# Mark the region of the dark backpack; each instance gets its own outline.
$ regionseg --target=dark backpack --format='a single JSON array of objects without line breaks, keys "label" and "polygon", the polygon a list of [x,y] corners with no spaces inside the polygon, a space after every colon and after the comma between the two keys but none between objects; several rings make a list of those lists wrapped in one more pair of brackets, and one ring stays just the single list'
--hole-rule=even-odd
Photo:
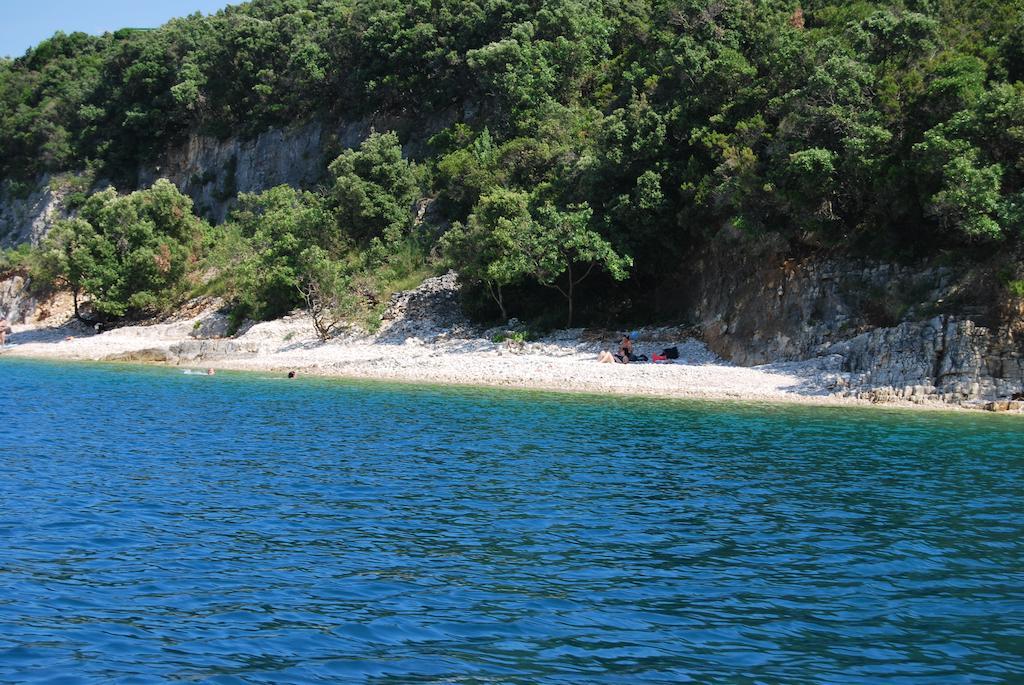
[{"label": "dark backpack", "polygon": [[679,355],[678,347],[674,346],[669,348],[665,348],[662,353],[667,359],[678,359]]}]

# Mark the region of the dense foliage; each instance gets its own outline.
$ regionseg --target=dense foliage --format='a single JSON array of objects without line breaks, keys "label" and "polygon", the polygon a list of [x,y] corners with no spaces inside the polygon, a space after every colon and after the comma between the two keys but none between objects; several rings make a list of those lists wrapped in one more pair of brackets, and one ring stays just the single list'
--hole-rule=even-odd
[{"label": "dense foliage", "polygon": [[192,201],[167,180],[158,180],[151,188],[120,196],[112,187],[90,195],[72,218],[58,222],[35,252],[8,253],[7,258],[18,258],[40,280],[66,286],[75,296],[76,314],[85,320],[78,307],[79,294],[89,294],[90,315],[100,320],[150,315],[171,308],[190,295],[204,290],[227,297],[236,318],[275,319],[302,305],[315,315],[318,334],[325,338],[345,318],[370,316],[388,293],[424,275],[424,249],[417,243],[408,207],[401,222],[378,207],[396,207],[408,197],[413,168],[403,159],[395,136],[373,134],[356,150],[346,151],[330,166],[335,189],[371,189],[379,203],[360,213],[358,203],[336,202],[336,193],[323,195],[282,185],[257,194],[242,193],[227,224],[213,229],[194,214]]},{"label": "dense foliage", "polygon": [[93,312],[105,318],[156,312],[179,299],[186,288],[185,278],[198,259],[204,236],[205,224],[192,213],[192,200],[183,195],[168,181],[160,180],[151,188],[120,197],[112,188],[92,195],[84,204],[75,218],[58,222],[48,235],[37,258],[39,268],[54,281],[62,281],[73,293],[78,314],[78,295],[83,292],[90,294]]},{"label": "dense foliage", "polygon": [[[0,61],[0,176],[16,181],[44,171],[92,169],[101,177],[131,182],[135,167],[189,131],[243,136],[309,116],[348,117],[377,112],[414,121],[452,111],[460,121],[437,135],[415,169],[402,159],[394,135],[377,136],[361,151],[345,152],[331,165],[319,194],[278,189],[241,200],[235,220],[222,236],[248,245],[235,286],[250,312],[268,316],[301,302],[299,255],[312,247],[365,278],[397,260],[421,266],[431,240],[415,233],[411,205],[417,196],[432,196],[441,219],[457,227],[441,246],[449,260],[488,289],[504,316],[510,287],[522,301],[532,284],[569,292],[576,277],[597,263],[603,276],[580,284],[607,296],[632,260],[635,285],[652,288],[689,248],[729,226],[753,233],[770,232],[805,246],[865,250],[888,257],[964,249],[974,255],[1021,244],[1024,225],[1024,0],[903,0],[895,2],[800,0],[256,0],[209,16],[189,16],[152,31],[122,31],[98,37],[58,34],[17,59]],[[559,229],[577,237],[577,252],[558,256],[565,268],[553,268],[551,245],[564,247]],[[330,281],[360,287],[332,272]]]}]

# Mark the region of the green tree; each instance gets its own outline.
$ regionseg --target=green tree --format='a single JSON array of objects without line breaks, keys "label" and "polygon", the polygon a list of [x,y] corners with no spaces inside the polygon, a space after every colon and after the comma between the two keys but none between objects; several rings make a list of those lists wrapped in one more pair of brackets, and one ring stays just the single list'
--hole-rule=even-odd
[{"label": "green tree", "polygon": [[109,318],[153,313],[164,310],[177,303],[186,286],[185,278],[189,269],[198,259],[206,226],[192,212],[192,201],[166,180],[159,180],[149,189],[119,196],[113,188],[94,194],[85,201],[76,218],[59,223],[41,247],[48,267],[71,288],[77,304],[79,292],[89,293],[93,310],[101,316]]},{"label": "green tree", "polygon": [[72,294],[75,319],[85,322],[80,310],[80,300],[87,277],[97,271],[92,249],[96,242],[97,237],[93,228],[86,220],[75,218],[57,222],[40,245],[31,274],[34,282],[51,284],[59,288],[67,288]]},{"label": "green tree", "polygon": [[501,222],[530,222],[529,194],[501,189],[494,189],[491,193],[481,198],[466,224],[457,223],[446,233],[441,242],[441,249],[450,267],[458,271],[461,280],[470,284],[476,283],[482,285],[499,309],[501,321],[509,319],[504,289],[522,278],[522,274],[506,268],[499,262],[503,248],[497,237]]},{"label": "green tree", "polygon": [[[530,222],[539,222],[539,205],[593,207],[589,225],[637,260],[633,275],[644,288],[657,288],[692,249],[728,225],[776,235],[793,244],[924,254],[968,244],[980,259],[1000,240],[1021,240],[1024,199],[1022,76],[1024,72],[1024,1],[876,0],[672,0],[550,0],[545,2],[456,0],[253,0],[207,16],[196,14],[151,30],[121,30],[100,37],[59,33],[14,60],[0,60],[0,173],[6,193],[25,195],[45,172],[95,170],[99,177],[134,182],[137,172],[192,135],[248,138],[297,121],[395,121],[413,142],[448,121],[428,151],[415,144],[416,165],[404,160],[394,134],[376,135],[336,160],[327,179],[328,208],[337,226],[322,236],[300,238],[286,264],[312,244],[352,263],[374,298],[420,271],[434,234],[411,230],[417,177],[432,180],[433,214],[462,224],[464,262],[491,265],[497,221],[484,217],[496,189],[529,190]],[[293,273],[282,281],[280,302],[263,313],[296,303]],[[112,262],[102,257],[106,231],[95,225],[97,268]],[[121,300],[109,278],[95,282]],[[224,241],[239,232],[218,232]]]},{"label": "green tree", "polygon": [[299,256],[297,287],[305,303],[307,313],[310,315],[317,337],[322,341],[327,341],[347,317],[351,316],[357,308],[359,303],[358,297],[352,291],[350,274],[343,263],[334,259],[324,249],[314,245],[305,249]]},{"label": "green tree", "polygon": [[522,277],[530,277],[543,286],[554,289],[565,298],[567,305],[567,327],[572,327],[575,289],[597,266],[606,269],[616,281],[625,279],[633,262],[630,257],[618,255],[610,243],[589,227],[592,211],[589,207],[579,205],[562,211],[548,202],[528,213],[502,217],[497,220],[494,237],[501,251],[489,270],[495,278],[510,282]]},{"label": "green tree", "polygon": [[230,220],[244,240],[244,254],[239,255],[231,267],[230,278],[241,315],[263,320],[277,317],[304,303],[300,293],[301,272],[300,259],[303,252],[312,246],[329,247],[337,243],[336,227],[322,199],[315,194],[282,185],[258,194],[243,193],[239,197],[239,203]]},{"label": "green tree", "polygon": [[1002,229],[995,217],[1001,205],[1000,184],[1003,169],[998,164],[983,166],[978,163],[978,150],[968,149],[955,156],[942,167],[942,188],[929,199],[928,211],[935,216],[943,227],[953,228],[972,238],[997,239],[1003,237]]},{"label": "green tree", "polygon": [[466,124],[460,124],[434,138],[434,144],[443,145],[447,142],[453,149],[438,160],[434,179],[438,192],[438,198],[450,216],[465,217],[483,194],[492,187],[503,185],[506,174],[499,163],[498,150],[487,128],[474,137]]},{"label": "green tree", "polygon": [[346,150],[328,166],[334,181],[329,195],[341,230],[358,242],[365,243],[374,238],[380,238],[386,243],[397,242],[407,234],[413,219],[412,206],[419,192],[415,171],[411,163],[403,158],[398,138],[394,132],[371,134],[360,146],[359,150]]}]

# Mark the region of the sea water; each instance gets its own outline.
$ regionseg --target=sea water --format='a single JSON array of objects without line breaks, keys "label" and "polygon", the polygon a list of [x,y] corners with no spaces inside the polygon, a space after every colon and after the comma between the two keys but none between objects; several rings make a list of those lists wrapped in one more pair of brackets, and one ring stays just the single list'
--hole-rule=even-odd
[{"label": "sea water", "polygon": [[266,374],[187,375],[175,369],[2,360],[7,391],[0,408],[0,682],[31,682],[710,683],[1011,683],[1024,681],[1024,419],[984,414],[738,405],[347,382]]}]

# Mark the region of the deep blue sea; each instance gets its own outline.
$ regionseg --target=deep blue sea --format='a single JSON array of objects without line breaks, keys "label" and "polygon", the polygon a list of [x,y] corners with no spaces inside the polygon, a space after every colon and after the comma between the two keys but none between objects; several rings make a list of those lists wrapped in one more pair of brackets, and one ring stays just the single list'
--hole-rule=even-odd
[{"label": "deep blue sea", "polygon": [[1,360],[7,390],[0,411],[0,683],[63,683],[1024,683],[1024,418],[983,414],[742,405],[413,386],[248,374],[186,375],[179,369]]}]

